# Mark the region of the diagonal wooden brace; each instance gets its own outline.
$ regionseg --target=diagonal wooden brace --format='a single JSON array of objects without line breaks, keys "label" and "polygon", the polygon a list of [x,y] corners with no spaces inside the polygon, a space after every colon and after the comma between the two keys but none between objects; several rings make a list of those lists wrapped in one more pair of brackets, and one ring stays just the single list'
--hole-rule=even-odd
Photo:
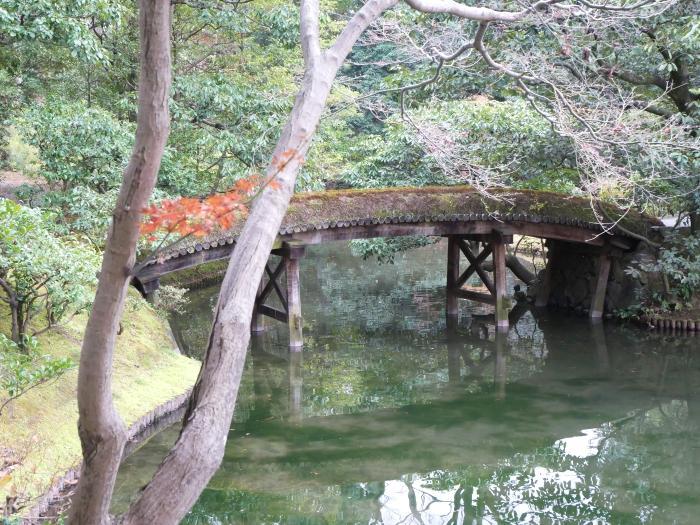
[{"label": "diagonal wooden brace", "polygon": [[481,265],[492,252],[492,247],[489,245],[484,248],[477,256],[474,256],[466,242],[462,239],[458,239],[459,248],[471,264],[458,279],[456,285],[459,289],[465,283],[474,272],[478,274],[480,278],[489,291],[493,294],[495,293],[495,288],[493,283],[487,273],[481,267]]}]

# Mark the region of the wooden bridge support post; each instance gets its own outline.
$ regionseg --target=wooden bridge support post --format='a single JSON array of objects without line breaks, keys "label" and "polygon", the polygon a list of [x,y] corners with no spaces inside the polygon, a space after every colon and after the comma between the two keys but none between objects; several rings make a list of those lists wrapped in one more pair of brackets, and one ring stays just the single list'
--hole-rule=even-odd
[{"label": "wooden bridge support post", "polygon": [[446,314],[448,318],[448,323],[453,324],[454,319],[457,318],[459,312],[458,297],[455,292],[456,286],[459,276],[460,250],[457,237],[448,235],[447,271],[446,288]]},{"label": "wooden bridge support post", "polygon": [[496,326],[498,331],[508,330],[509,320],[510,302],[507,296],[506,271],[506,245],[501,235],[494,231],[494,238],[491,242],[491,247],[494,269],[495,299],[495,310]]},{"label": "wooden bridge support post", "polygon": [[595,288],[590,309],[590,318],[593,320],[598,320],[602,318],[604,311],[604,304],[611,263],[611,259],[610,254],[605,251],[598,256],[598,269]]},{"label": "wooden bridge support post", "polygon": [[303,322],[301,309],[300,286],[299,272],[300,268],[300,260],[303,256],[304,252],[304,246],[290,246],[285,258],[287,289],[288,324],[289,328],[289,345],[291,349],[297,349],[303,347]]},{"label": "wooden bridge support post", "polygon": [[155,279],[142,285],[145,298],[149,304],[155,304],[158,298],[158,294],[160,286],[160,279]]}]

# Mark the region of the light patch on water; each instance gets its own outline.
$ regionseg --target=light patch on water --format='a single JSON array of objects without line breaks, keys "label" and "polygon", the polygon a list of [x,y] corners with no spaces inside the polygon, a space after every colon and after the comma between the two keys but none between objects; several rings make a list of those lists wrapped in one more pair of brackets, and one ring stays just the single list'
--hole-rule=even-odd
[{"label": "light patch on water", "polygon": [[579,458],[586,458],[594,456],[598,454],[600,444],[605,437],[605,431],[601,428],[592,428],[590,429],[583,429],[581,432],[582,435],[563,438],[555,442],[555,446],[559,446],[567,455]]},{"label": "light patch on water", "polygon": [[447,523],[454,516],[458,517],[456,523],[463,523],[464,513],[462,507],[454,513],[453,504],[458,488],[447,490],[436,490],[428,487],[429,480],[422,477],[416,477],[411,480],[391,480],[385,482],[384,494],[380,499],[382,521],[383,525],[405,525],[416,524],[435,525]]}]

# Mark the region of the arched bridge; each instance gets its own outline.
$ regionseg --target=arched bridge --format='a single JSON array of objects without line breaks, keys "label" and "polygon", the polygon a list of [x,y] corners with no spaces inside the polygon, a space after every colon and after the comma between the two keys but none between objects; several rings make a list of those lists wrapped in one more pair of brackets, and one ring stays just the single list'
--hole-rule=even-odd
[{"label": "arched bridge", "polygon": [[[457,314],[457,299],[461,297],[494,305],[497,326],[507,326],[509,305],[505,284],[506,248],[515,234],[588,245],[600,257],[597,286],[590,311],[592,317],[601,317],[611,255],[636,247],[638,236],[650,236],[659,222],[631,211],[616,225],[602,225],[588,200],[549,192],[507,189],[498,190],[485,197],[469,187],[396,188],[373,190],[342,190],[294,195],[279,232],[273,253],[282,257],[276,268],[269,264],[259,292],[253,329],[260,329],[264,315],[290,324],[290,345],[301,346],[301,313],[298,272],[304,246],[341,240],[414,235],[443,236],[448,237],[447,289],[447,314]],[[140,267],[134,278],[134,285],[145,295],[158,289],[160,276],[230,256],[239,233],[239,227],[202,239],[190,239],[179,247]],[[489,293],[465,289],[464,285],[473,273],[478,274]],[[264,304],[273,291],[279,296],[283,311]],[[481,266],[490,255],[493,260],[493,280]],[[464,254],[469,264],[465,271],[460,272],[460,254]],[[546,282],[537,302],[546,304]],[[277,282],[284,271],[287,275],[285,287]],[[479,242],[484,248],[474,251]]]}]

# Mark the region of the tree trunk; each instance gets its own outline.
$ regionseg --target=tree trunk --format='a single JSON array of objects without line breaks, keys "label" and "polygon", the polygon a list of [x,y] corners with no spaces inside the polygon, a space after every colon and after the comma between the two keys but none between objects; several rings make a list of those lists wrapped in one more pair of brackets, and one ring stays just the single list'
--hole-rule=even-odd
[{"label": "tree trunk", "polygon": [[171,77],[170,68],[170,0],[139,0],[140,52],[141,67],[137,127],[134,149],[125,173],[105,249],[96,295],[86,329],[81,352],[78,383],[79,431],[83,455],[80,479],[70,512],[70,524],[99,524],[108,522],[108,513],[114,482],[126,439],[125,428],[113,405],[112,399],[111,376],[113,352],[118,328],[134,261],[142,214],[154,187],[169,130],[168,102]]},{"label": "tree trunk", "polygon": [[11,317],[11,322],[12,326],[11,331],[11,337],[13,341],[19,345],[21,341],[19,317],[19,305],[16,299],[12,298],[10,301]]},{"label": "tree trunk", "polygon": [[297,173],[325,104],[331,83],[327,73],[316,75],[309,73],[306,77],[289,121],[275,151],[272,166],[281,166],[275,178],[280,188],[265,190],[255,202],[234,250],[221,289],[207,351],[184,421],[180,436],[152,479],[123,518],[123,523],[138,524],[153,522],[166,524],[179,522],[193,504],[219,466],[223,456],[249,342],[252,311],[258,286],[278,230],[292,194]]},{"label": "tree trunk", "polygon": [[289,119],[276,146],[267,174],[274,177],[279,186],[274,188],[267,187],[254,203],[231,257],[221,289],[206,353],[178,439],[151,480],[122,518],[121,523],[138,524],[149,523],[174,524],[179,522],[194,503],[219,466],[223,456],[250,337],[250,326],[257,289],[276,236],[292,195],[298,171],[302,164],[319,121],[337,71],[360,34],[387,9],[396,4],[397,0],[369,0],[350,21],[335,45],[321,55],[318,46],[318,1],[304,0],[301,7],[302,15],[301,29],[306,73]]},{"label": "tree trunk", "polygon": [[693,235],[700,235],[700,212],[695,211],[689,214],[690,220],[690,230]]}]

